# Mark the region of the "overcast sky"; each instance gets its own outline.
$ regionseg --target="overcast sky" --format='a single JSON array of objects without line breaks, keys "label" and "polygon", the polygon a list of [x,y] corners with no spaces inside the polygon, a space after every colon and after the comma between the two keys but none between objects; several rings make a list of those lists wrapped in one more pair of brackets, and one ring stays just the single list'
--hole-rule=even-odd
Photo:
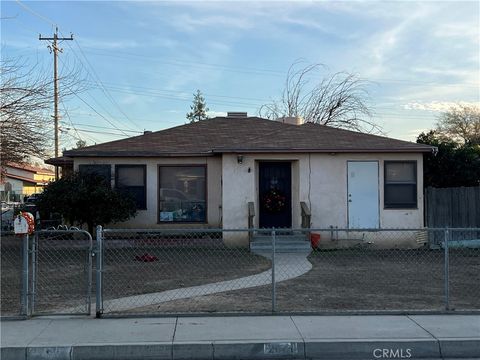
[{"label": "overcast sky", "polygon": [[56,23],[63,37],[74,33],[74,41],[64,41],[59,65],[63,74],[72,68],[78,70],[89,82],[88,90],[62,103],[62,147],[71,147],[79,137],[91,144],[137,134],[145,129],[154,131],[185,123],[194,90],[199,89],[204,93],[212,115],[233,111],[244,111],[256,116],[260,105],[279,96],[289,67],[297,59],[326,65],[325,74],[340,71],[352,72],[367,80],[375,120],[388,136],[413,141],[420,132],[433,127],[437,115],[456,102],[478,103],[480,99],[480,37],[479,2],[443,1],[432,2],[392,1],[254,2],[164,2],[92,1],[86,2],[2,1],[1,40],[3,58],[21,58],[28,64],[38,63],[41,71],[52,71],[52,56],[37,35],[51,36]]}]

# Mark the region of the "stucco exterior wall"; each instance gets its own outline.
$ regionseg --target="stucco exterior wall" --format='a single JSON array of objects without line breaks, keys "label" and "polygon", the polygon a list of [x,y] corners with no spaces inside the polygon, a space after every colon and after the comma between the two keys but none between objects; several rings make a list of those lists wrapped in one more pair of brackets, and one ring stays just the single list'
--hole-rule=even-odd
[{"label": "stucco exterior wall", "polygon": [[[226,154],[217,157],[153,158],[75,158],[74,169],[78,170],[79,164],[112,164],[112,186],[115,178],[115,164],[145,164],[147,169],[147,210],[139,210],[136,217],[126,222],[112,225],[121,228],[149,228],[176,227],[183,228],[204,226],[229,229],[246,229],[248,225],[248,202],[255,203],[255,227],[259,225],[259,203],[258,199],[259,165],[260,161],[290,161],[292,165],[292,227],[298,229],[301,225],[300,202],[305,202],[309,205],[312,215],[312,227],[326,229],[331,227],[342,229],[348,228],[348,208],[347,165],[348,161],[376,161],[379,165],[378,183],[379,187],[379,228],[423,228],[423,154],[376,153],[365,154],[244,154],[241,165],[237,159],[237,154]],[[158,165],[192,165],[195,164],[207,164],[207,199],[208,207],[206,224],[170,223],[158,223]],[[384,209],[384,162],[389,160],[417,161],[417,209]],[[411,246],[415,244],[414,233],[393,233],[382,237],[382,233],[347,233],[326,231],[321,233],[321,245],[328,246],[339,244],[344,240],[361,239],[374,241],[376,245],[389,247],[404,246]],[[248,246],[248,232],[224,232],[224,241],[233,246]]]},{"label": "stucco exterior wall", "polygon": [[[115,180],[115,165],[146,165],[146,176],[147,210],[138,210],[136,217],[124,222],[110,225],[108,226],[119,228],[180,228],[221,227],[222,213],[221,168],[222,164],[221,157],[189,157],[165,158],[74,158],[74,170],[78,171],[79,165],[88,164],[111,164],[111,182],[113,187]],[[158,218],[158,167],[162,165],[204,165],[207,164],[207,223],[203,224],[195,223],[159,223]]]},{"label": "stucco exterior wall", "polygon": [[[242,164],[238,163],[236,154],[228,154],[223,156],[222,176],[223,180],[222,196],[223,200],[223,227],[229,229],[247,228],[248,214],[247,202],[254,202],[256,211],[255,226],[258,226],[258,165],[260,161],[284,160],[292,162],[292,228],[299,228],[301,223],[300,202],[307,202],[312,212],[312,228],[348,228],[347,161],[377,161],[379,165],[379,228],[423,228],[423,154],[374,154],[366,154],[243,154]],[[417,208],[404,210],[398,209],[384,209],[384,164],[385,160],[413,160],[417,162]],[[375,237],[376,242],[379,246],[383,241],[385,246],[390,246],[392,241],[396,244],[415,242],[411,234],[390,236],[384,241],[378,235],[374,236],[368,233],[360,234],[346,234],[336,233],[333,238],[364,238]],[[248,241],[247,233],[225,233],[226,240],[233,245],[246,245]],[[323,239],[331,241],[331,232],[321,233]]]}]

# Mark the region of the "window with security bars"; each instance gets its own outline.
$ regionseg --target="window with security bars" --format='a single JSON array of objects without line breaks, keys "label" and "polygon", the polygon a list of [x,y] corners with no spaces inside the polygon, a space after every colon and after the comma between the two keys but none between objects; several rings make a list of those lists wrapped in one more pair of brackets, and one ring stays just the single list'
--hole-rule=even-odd
[{"label": "window with security bars", "polygon": [[159,222],[206,222],[206,213],[207,209],[206,198],[206,166],[159,166]]},{"label": "window with security bars", "polygon": [[135,201],[137,209],[142,210],[146,210],[146,165],[115,165],[115,185],[118,190],[132,195]]},{"label": "window with security bars", "polygon": [[408,209],[417,208],[417,165],[416,161],[385,161],[384,166],[384,207],[394,209]]}]

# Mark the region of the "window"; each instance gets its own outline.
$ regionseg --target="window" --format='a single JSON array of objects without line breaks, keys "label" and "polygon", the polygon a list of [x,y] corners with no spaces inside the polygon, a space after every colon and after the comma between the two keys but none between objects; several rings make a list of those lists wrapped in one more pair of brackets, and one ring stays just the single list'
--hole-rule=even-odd
[{"label": "window", "polygon": [[82,175],[86,175],[95,174],[97,175],[105,178],[106,184],[108,184],[108,186],[111,186],[110,179],[111,181],[111,166],[109,165],[101,165],[91,164],[93,165],[87,164],[89,165],[79,165],[79,173]]},{"label": "window", "polygon": [[121,191],[131,194],[134,198],[136,203],[137,209],[146,210],[146,165],[116,165],[115,170],[115,180],[116,188]]},{"label": "window", "polygon": [[417,163],[414,161],[386,161],[385,164],[384,195],[384,204],[385,208],[417,208],[417,171],[416,173]]},{"label": "window", "polygon": [[159,166],[159,222],[206,222],[206,166]]}]

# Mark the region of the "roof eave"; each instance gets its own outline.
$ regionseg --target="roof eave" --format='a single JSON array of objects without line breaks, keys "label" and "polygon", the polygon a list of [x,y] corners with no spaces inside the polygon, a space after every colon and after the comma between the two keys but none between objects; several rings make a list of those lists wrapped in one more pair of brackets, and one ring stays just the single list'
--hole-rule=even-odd
[{"label": "roof eave", "polygon": [[198,157],[215,156],[216,154],[210,151],[209,152],[181,153],[167,153],[145,152],[140,152],[130,151],[120,152],[111,151],[107,152],[83,152],[73,153],[69,152],[67,156],[72,158],[85,157]]},{"label": "roof eave", "polygon": [[240,153],[238,152],[247,153],[283,153],[287,152],[292,153],[430,153],[435,152],[435,148],[425,148],[421,148],[401,149],[387,148],[389,149],[380,149],[376,148],[372,149],[334,149],[336,148],[328,149],[291,149],[286,148],[282,149],[261,149],[263,148],[255,149],[243,149],[239,148],[231,149],[216,149],[212,151],[215,153]]}]

